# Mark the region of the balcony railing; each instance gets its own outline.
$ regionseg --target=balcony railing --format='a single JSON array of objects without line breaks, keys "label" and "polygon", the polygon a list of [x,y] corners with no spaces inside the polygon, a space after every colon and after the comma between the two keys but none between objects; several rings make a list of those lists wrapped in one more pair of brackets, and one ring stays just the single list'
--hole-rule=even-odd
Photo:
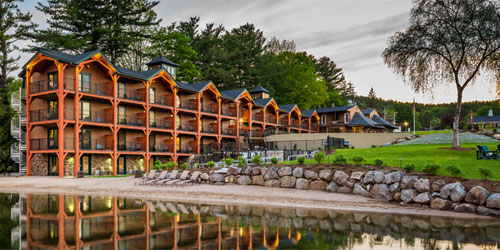
[{"label": "balcony railing", "polygon": [[133,141],[127,141],[125,142],[118,142],[118,150],[121,151],[130,151],[134,152],[141,151],[145,151],[145,143],[141,142]]},{"label": "balcony railing", "polygon": [[288,120],[280,119],[279,121],[279,125],[284,126],[288,126]]},{"label": "balcony railing", "polygon": [[[32,82],[30,85],[30,92],[31,94],[44,92],[48,91],[55,90],[58,88],[58,83],[57,79],[51,84],[50,85],[47,79],[43,80],[41,80]],[[69,78],[64,78],[64,89],[67,90],[74,90],[74,83],[75,79]]]},{"label": "balcony railing", "polygon": [[139,101],[145,101],[145,92],[142,90],[130,89],[126,89],[124,92],[120,91],[118,92],[118,96],[119,98],[132,100]]},{"label": "balcony railing", "polygon": [[311,124],[311,128],[309,128],[313,131],[318,131],[319,129],[319,125],[315,124]]},{"label": "balcony railing", "polygon": [[236,129],[232,128],[223,128],[222,127],[221,132],[223,135],[232,136],[236,136]]},{"label": "balcony railing", "polygon": [[145,126],[145,124],[144,119],[136,115],[128,115],[124,117],[118,117],[118,123],[123,125],[136,126]]},{"label": "balcony railing", "polygon": [[[59,116],[58,110],[53,110],[44,109],[40,110],[34,110],[30,111],[30,121],[33,122],[43,121],[50,120],[56,120],[60,117]],[[70,108],[65,108],[64,111],[64,119],[69,120],[74,120],[74,109]]]},{"label": "balcony railing", "polygon": [[211,144],[206,144],[200,145],[200,152],[204,152],[206,153],[210,152],[214,152],[218,151],[218,148],[219,144],[217,143],[209,143]]},{"label": "balcony railing", "polygon": [[192,145],[188,144],[189,145],[181,145],[180,147],[180,151],[179,149],[178,153],[195,153],[197,149],[196,147],[197,147],[196,145]]},{"label": "balcony railing", "polygon": [[250,132],[250,136],[253,137],[263,137],[263,131],[259,130],[251,130]]},{"label": "balcony railing", "polygon": [[113,94],[113,88],[110,86],[104,83],[91,83],[89,84],[84,84],[80,86],[79,85],[81,93],[82,92],[87,93],[104,96],[112,96]]},{"label": "balcony railing", "polygon": [[222,108],[222,114],[226,116],[236,117],[236,109],[230,108]]},{"label": "balcony railing", "polygon": [[157,143],[154,145],[150,145],[150,151],[153,152],[171,152],[171,149],[167,144],[163,143]]},{"label": "balcony railing", "polygon": [[103,111],[92,111],[91,113],[90,111],[90,116],[84,116],[81,112],[80,115],[80,120],[83,121],[99,123],[112,123],[113,121],[113,117],[112,113]]},{"label": "balcony railing", "polygon": [[252,121],[256,121],[261,122],[263,121],[263,116],[260,114],[252,114]]},{"label": "balcony railing", "polygon": [[179,127],[177,129],[182,131],[195,132],[197,126],[193,124],[189,123],[181,123]]},{"label": "balcony railing", "polygon": [[110,142],[106,142],[106,140],[104,139],[93,139],[89,140],[80,138],[80,143],[79,148],[82,150],[112,150],[112,143]]},{"label": "balcony railing", "polygon": [[179,103],[179,108],[187,109],[192,110],[197,110],[197,106],[196,101],[198,100],[194,99],[189,99],[187,100],[181,100]]},{"label": "balcony railing", "polygon": [[156,128],[167,129],[171,129],[173,128],[172,123],[174,123],[170,120],[162,119],[157,119],[155,120],[150,122],[150,127]]},{"label": "balcony railing", "polygon": [[156,95],[155,100],[150,100],[150,104],[155,104],[167,106],[173,106],[173,98],[168,96],[157,96]]},{"label": "balcony railing", "polygon": [[218,114],[218,110],[217,106],[211,105],[203,105],[201,108],[202,112],[217,114]]},{"label": "balcony railing", "polygon": [[42,138],[40,139],[30,139],[30,144],[31,150],[45,150],[58,149],[58,140],[57,138],[53,139]]},{"label": "balcony railing", "polygon": [[213,134],[217,134],[218,132],[217,133],[217,128],[212,126],[206,125],[207,126],[202,126],[202,130],[201,131],[202,133]]},{"label": "balcony railing", "polygon": [[276,123],[276,117],[270,116],[266,116],[266,123]]}]

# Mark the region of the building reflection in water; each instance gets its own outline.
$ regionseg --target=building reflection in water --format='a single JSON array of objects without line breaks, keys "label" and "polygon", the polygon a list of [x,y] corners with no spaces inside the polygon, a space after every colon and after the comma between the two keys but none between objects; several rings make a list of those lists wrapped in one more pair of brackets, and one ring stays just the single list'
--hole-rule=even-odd
[{"label": "building reflection in water", "polygon": [[479,227],[479,221],[454,221],[449,219],[411,216],[327,211],[311,211],[296,209],[184,204],[159,201],[155,202],[115,197],[61,195],[36,195],[26,195],[26,249],[274,249],[278,248],[301,249],[321,248],[364,249],[380,246],[399,249],[409,247],[420,249],[438,248],[460,249],[466,246],[476,246],[480,244],[483,249],[497,249],[499,240],[489,236],[488,231],[500,230],[500,222],[493,220]]}]

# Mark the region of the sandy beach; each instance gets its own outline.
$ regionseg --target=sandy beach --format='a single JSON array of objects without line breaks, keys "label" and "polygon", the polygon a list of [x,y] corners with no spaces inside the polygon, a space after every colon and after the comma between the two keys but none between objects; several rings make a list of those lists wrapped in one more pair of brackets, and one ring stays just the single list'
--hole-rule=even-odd
[{"label": "sandy beach", "polygon": [[132,177],[114,178],[85,178],[81,179],[48,177],[0,177],[0,192],[9,193],[42,193],[119,196],[155,200],[163,200],[198,203],[266,206],[304,208],[309,209],[329,209],[353,211],[378,212],[397,214],[407,214],[452,217],[457,218],[492,218],[473,214],[442,211],[412,206],[406,206],[354,195],[318,191],[276,188],[270,188],[259,186],[245,186],[230,184],[221,186],[205,184],[181,187],[134,186],[138,180]]}]

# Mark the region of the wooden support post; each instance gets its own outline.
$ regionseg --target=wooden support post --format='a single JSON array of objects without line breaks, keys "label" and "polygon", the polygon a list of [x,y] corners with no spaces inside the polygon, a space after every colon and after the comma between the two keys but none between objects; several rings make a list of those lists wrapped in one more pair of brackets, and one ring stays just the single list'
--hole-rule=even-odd
[{"label": "wooden support post", "polygon": [[64,71],[67,65],[57,62],[58,76],[58,90],[57,94],[58,100],[58,123],[57,121],[58,131],[58,175],[60,178],[64,177],[64,117]]},{"label": "wooden support post", "polygon": [[144,82],[146,91],[146,104],[145,108],[146,116],[146,130],[145,134],[146,142],[145,149],[146,153],[145,158],[145,166],[146,172],[149,172],[150,166],[149,162],[150,156],[150,150],[149,146],[150,136],[150,120],[149,122],[150,116],[150,100],[149,92],[150,86],[152,82],[148,81],[149,82]]},{"label": "wooden support post", "polygon": [[74,177],[77,177],[77,173],[80,169],[80,151],[79,138],[80,122],[79,111],[80,99],[81,97],[79,91],[79,78],[80,70],[82,66],[78,64],[75,68],[75,77],[74,86],[75,90],[74,105],[74,117],[75,121],[74,128],[74,145],[75,149],[74,160],[74,174],[73,172]]},{"label": "wooden support post", "polygon": [[118,131],[117,120],[118,111],[117,110],[119,102],[117,99],[119,97],[117,96],[118,82],[119,76],[115,74],[115,75],[112,76],[113,84],[113,99],[112,103],[113,109],[113,125],[112,129],[113,137],[113,155],[112,159],[113,169],[113,174],[115,177],[118,173],[117,166],[117,160],[119,156],[117,147],[118,143],[117,141],[118,139],[117,135]]},{"label": "wooden support post", "polygon": [[26,135],[26,164],[27,176],[31,176],[32,172],[31,163],[31,131],[30,118],[31,100],[30,93],[31,77],[31,73],[32,69],[28,67],[26,70],[26,81],[25,79],[26,84],[25,88],[26,94],[26,120],[27,128]]}]

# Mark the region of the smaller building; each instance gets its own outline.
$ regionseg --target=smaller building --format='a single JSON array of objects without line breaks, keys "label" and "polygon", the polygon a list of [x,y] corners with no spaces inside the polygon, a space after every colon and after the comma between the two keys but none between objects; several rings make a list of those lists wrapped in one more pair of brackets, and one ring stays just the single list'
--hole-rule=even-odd
[{"label": "smaller building", "polygon": [[470,116],[468,120],[469,124],[476,126],[478,126],[482,129],[486,127],[487,126],[491,126],[495,128],[500,128],[500,115],[495,115],[491,109],[490,108],[488,115],[484,116],[474,116],[471,110]]}]

